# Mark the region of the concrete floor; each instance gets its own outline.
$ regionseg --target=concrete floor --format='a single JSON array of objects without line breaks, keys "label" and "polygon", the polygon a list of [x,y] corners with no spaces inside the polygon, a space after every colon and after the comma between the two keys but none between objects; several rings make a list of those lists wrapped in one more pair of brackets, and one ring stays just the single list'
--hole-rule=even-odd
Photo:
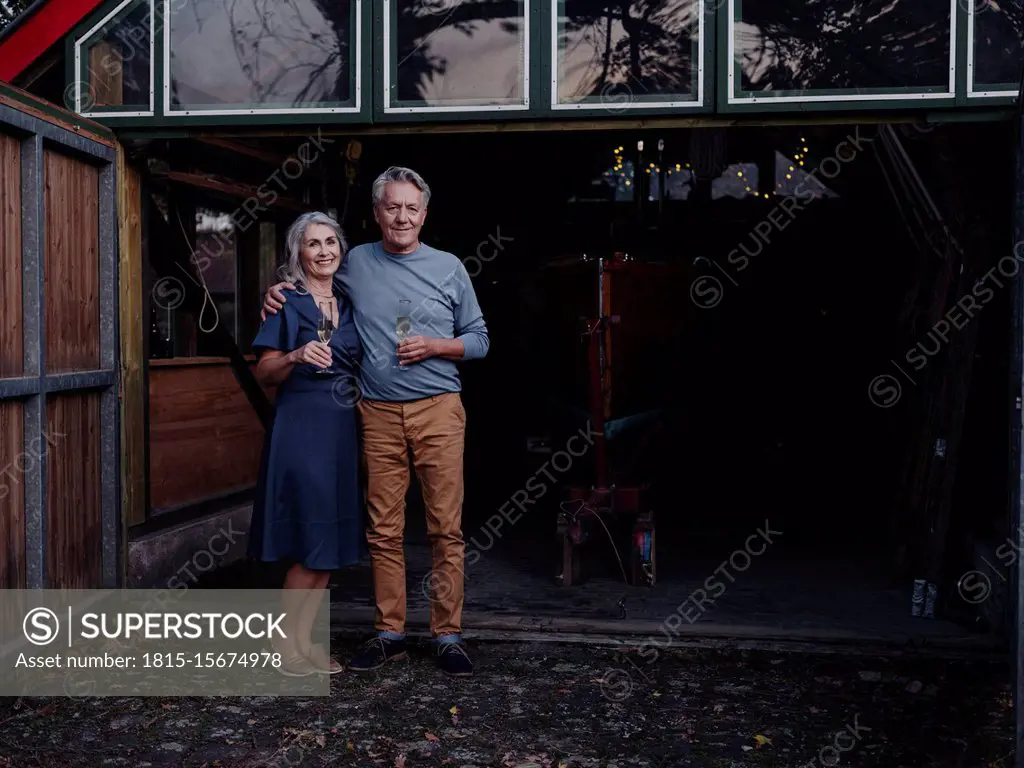
[{"label": "concrete floor", "polygon": [[[543,557],[543,546],[493,547],[467,567],[463,624],[467,635],[491,631],[576,633],[606,635],[650,635],[661,643],[712,638],[867,644],[895,647],[996,648],[999,639],[969,631],[952,621],[911,617],[910,587],[896,588],[877,576],[876,563],[827,559],[773,559],[770,547],[759,557],[732,559],[738,567],[722,566],[731,553],[702,561],[675,562],[653,587],[627,587],[620,576],[597,574],[578,586],[560,587],[553,578],[554,562]],[[371,630],[374,616],[371,570],[367,561],[337,574],[331,585],[332,613],[336,627]],[[406,546],[408,620],[410,632],[425,631],[429,625],[430,545],[413,541]],[[721,584],[708,592],[709,577]]]}]

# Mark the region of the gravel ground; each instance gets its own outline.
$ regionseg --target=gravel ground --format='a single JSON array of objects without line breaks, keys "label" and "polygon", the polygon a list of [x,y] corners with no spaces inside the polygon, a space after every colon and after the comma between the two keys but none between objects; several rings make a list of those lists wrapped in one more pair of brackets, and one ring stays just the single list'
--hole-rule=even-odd
[{"label": "gravel ground", "polygon": [[[886,768],[1011,766],[1015,740],[1009,666],[991,661],[822,655],[755,651],[647,650],[626,654],[590,645],[469,643],[478,673],[468,680],[449,680],[434,667],[427,646],[417,646],[411,659],[364,678],[344,673],[333,678],[331,697],[304,698],[67,698],[0,700],[0,767],[60,768],[66,766],[378,766],[537,766],[543,768],[653,766],[698,766],[710,768],[856,766]],[[355,648],[353,640],[335,639],[334,649],[342,659]]]}]

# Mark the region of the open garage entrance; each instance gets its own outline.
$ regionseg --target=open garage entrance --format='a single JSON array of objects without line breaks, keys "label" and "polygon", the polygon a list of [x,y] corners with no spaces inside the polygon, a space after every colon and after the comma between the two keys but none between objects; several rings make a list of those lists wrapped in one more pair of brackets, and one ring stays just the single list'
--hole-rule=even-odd
[{"label": "open garage entrance", "polygon": [[[464,531],[467,542],[466,629],[543,626],[608,631],[633,623],[677,635],[974,644],[1000,640],[1009,581],[1008,423],[1009,280],[1017,263],[1000,263],[1010,231],[1011,137],[1004,123],[950,126],[873,125],[365,136],[355,152],[339,138],[312,194],[341,217],[351,243],[375,239],[368,184],[389,164],[414,167],[434,191],[423,240],[466,259],[493,340],[487,359],[462,366],[468,416]],[[236,210],[240,191],[258,186],[266,171],[208,142],[153,142],[144,150],[163,157],[153,200],[184,188],[213,212]],[[429,551],[415,483],[407,517],[410,620],[426,624]],[[341,620],[373,626],[369,564],[338,574],[332,597]],[[240,278],[234,313],[239,346],[247,352],[268,270]],[[299,138],[267,138],[241,146],[283,156],[295,151]],[[253,242],[237,264],[268,258],[268,245]],[[587,496],[592,486],[626,489],[615,501]],[[291,218],[277,205],[259,216],[282,216],[278,236]],[[173,348],[173,333],[156,334]]]}]

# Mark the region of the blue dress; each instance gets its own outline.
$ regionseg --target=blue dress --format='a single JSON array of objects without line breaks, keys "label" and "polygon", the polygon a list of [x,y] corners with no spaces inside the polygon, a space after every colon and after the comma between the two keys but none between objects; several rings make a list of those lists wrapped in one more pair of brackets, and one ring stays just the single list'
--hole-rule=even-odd
[{"label": "blue dress", "polygon": [[[273,424],[265,439],[249,537],[249,555],[260,560],[297,562],[312,570],[334,570],[358,562],[365,550],[365,531],[361,513],[360,448],[357,429],[356,382],[361,349],[354,323],[351,302],[337,287],[338,324],[330,340],[335,375],[315,375],[316,365],[298,364],[279,387],[275,399]],[[263,349],[292,351],[317,338],[317,325],[320,313],[314,296],[285,290],[286,302],[278,314],[268,316],[252,344],[258,354]]]}]

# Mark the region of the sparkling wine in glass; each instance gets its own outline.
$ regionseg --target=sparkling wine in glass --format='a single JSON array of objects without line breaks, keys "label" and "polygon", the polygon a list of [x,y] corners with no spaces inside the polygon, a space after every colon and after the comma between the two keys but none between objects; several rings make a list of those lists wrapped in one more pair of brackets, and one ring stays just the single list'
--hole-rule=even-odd
[{"label": "sparkling wine in glass", "polygon": [[[396,318],[396,337],[399,344],[411,336],[411,301],[407,299],[400,299],[398,305],[398,310]],[[395,367],[401,370],[407,370],[407,367],[400,364],[396,356],[396,363]]]},{"label": "sparkling wine in glass", "polygon": [[[319,341],[324,344],[329,344],[334,331],[333,308],[330,302],[319,303],[320,315],[317,330]],[[315,372],[320,375],[334,374],[333,365],[325,369],[319,369]]]}]

